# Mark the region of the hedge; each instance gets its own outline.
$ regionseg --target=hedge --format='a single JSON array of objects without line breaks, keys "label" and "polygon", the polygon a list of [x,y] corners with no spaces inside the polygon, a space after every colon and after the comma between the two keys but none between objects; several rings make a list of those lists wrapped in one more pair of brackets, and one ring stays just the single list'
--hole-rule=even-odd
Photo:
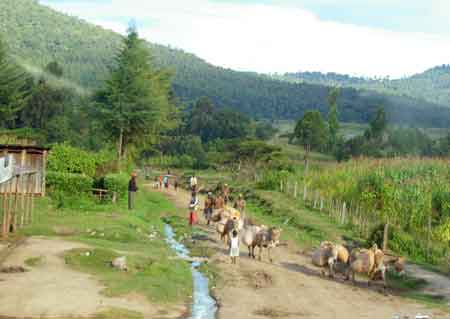
[{"label": "hedge", "polygon": [[46,178],[46,184],[50,192],[60,192],[73,195],[74,194],[86,193],[90,191],[93,185],[93,178],[89,176],[81,174],[64,173],[60,172],[48,171]]},{"label": "hedge", "polygon": [[122,198],[126,196],[128,191],[128,188],[129,176],[125,174],[109,174],[104,177],[104,184],[106,189],[110,191],[115,192],[117,193],[118,197]]}]

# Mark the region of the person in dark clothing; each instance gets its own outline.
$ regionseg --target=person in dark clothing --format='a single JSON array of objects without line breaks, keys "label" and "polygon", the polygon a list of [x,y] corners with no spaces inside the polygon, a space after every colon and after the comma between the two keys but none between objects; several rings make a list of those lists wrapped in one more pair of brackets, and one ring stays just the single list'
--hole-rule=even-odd
[{"label": "person in dark clothing", "polygon": [[137,182],[137,174],[138,173],[134,172],[131,174],[131,178],[128,185],[128,208],[130,211],[133,207],[134,199],[134,194],[138,191]]}]

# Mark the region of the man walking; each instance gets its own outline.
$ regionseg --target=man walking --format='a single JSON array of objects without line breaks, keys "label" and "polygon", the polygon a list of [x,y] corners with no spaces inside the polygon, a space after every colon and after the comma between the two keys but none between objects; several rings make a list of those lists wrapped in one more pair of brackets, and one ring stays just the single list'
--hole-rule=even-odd
[{"label": "man walking", "polygon": [[134,200],[135,194],[138,190],[136,178],[137,178],[137,173],[135,172],[134,171],[131,175],[131,179],[129,180],[128,187],[128,208],[129,210],[133,209],[134,204]]}]

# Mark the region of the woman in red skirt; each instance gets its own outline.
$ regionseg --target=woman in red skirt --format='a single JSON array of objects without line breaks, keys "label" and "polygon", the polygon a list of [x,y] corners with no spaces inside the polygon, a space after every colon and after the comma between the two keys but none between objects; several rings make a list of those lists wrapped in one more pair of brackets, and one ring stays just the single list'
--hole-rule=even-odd
[{"label": "woman in red skirt", "polygon": [[191,225],[191,226],[198,223],[197,209],[198,209],[199,202],[198,200],[195,192],[193,192],[191,200],[189,206],[189,225]]}]

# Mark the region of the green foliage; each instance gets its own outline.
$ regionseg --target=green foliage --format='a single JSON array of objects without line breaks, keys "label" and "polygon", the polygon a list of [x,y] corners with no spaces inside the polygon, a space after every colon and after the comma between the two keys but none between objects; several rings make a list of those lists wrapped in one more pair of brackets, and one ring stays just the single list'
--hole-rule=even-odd
[{"label": "green foliage", "polygon": [[280,182],[285,180],[288,175],[288,171],[280,171],[268,170],[264,172],[263,171],[261,182],[260,180],[257,184],[258,189],[270,190],[279,190],[280,188]]},{"label": "green foliage", "polygon": [[98,120],[103,124],[105,130],[114,141],[118,141],[118,147],[119,161],[124,155],[128,145],[145,144],[145,138],[150,139],[159,133],[163,127],[168,127],[171,121],[170,113],[174,110],[169,99],[170,81],[167,73],[155,70],[152,64],[150,51],[145,44],[138,36],[136,30],[130,29],[127,36],[123,42],[122,48],[116,58],[116,65],[106,83],[105,88],[96,94],[96,108]]},{"label": "green foliage", "polygon": [[337,86],[346,88],[351,87],[358,89],[374,90],[381,93],[402,96],[410,96],[420,100],[436,103],[447,106],[450,106],[450,101],[447,90],[448,84],[450,80],[450,65],[442,65],[429,69],[422,73],[400,79],[391,80],[388,78],[365,78],[333,73],[307,72],[285,74],[282,79],[295,82],[302,82],[332,86]]},{"label": "green foliage", "polygon": [[[41,69],[54,60],[63,68],[66,81],[65,85],[83,94],[89,93],[91,88],[97,89],[102,87],[102,81],[108,78],[109,70],[117,66],[114,55],[122,46],[122,37],[118,34],[101,28],[43,6],[32,0],[1,0],[0,5],[0,26],[5,32],[5,40],[12,49],[14,55],[29,70],[39,74]],[[153,51],[155,67],[174,70],[173,88],[174,94],[183,102],[191,104],[202,96],[207,96],[219,107],[230,107],[256,118],[283,119],[299,118],[311,107],[318,108],[324,115],[328,112],[327,97],[330,83],[323,85],[303,83],[288,83],[265,76],[246,72],[239,72],[216,67],[193,55],[185,52],[154,44],[145,43]],[[446,127],[450,118],[450,111],[420,99],[413,99],[399,95],[394,96],[348,88],[342,88],[338,103],[341,122],[366,122],[376,111],[375,105],[385,104],[390,120],[397,123],[435,127]],[[408,90],[419,95],[438,86],[443,96],[448,100],[446,89],[449,85],[428,85],[435,75],[444,78],[447,70],[434,70],[419,86]],[[383,88],[384,80],[378,84]]]},{"label": "green foliage", "polygon": [[62,195],[68,195],[81,196],[85,193],[89,192],[93,186],[93,178],[87,175],[62,172],[48,171],[46,179],[46,183],[50,193],[54,194],[57,198]]},{"label": "green foliage", "polygon": [[112,192],[116,192],[120,198],[123,198],[127,196],[128,188],[128,183],[130,178],[128,175],[124,174],[109,174],[104,177],[104,184],[106,189]]},{"label": "green foliage", "polygon": [[250,122],[249,118],[238,112],[228,109],[217,109],[211,101],[211,100],[205,97],[201,97],[196,103],[187,117],[185,121],[186,130],[188,134],[197,135],[199,136],[204,144],[217,139],[233,139],[244,138],[250,134]]},{"label": "green foliage", "polygon": [[[380,244],[382,237],[382,226],[377,226],[388,221],[390,225],[391,236],[389,246],[393,250],[411,257],[416,260],[438,263],[448,251],[448,243],[444,240],[447,229],[445,225],[448,219],[450,203],[449,188],[450,175],[447,161],[426,159],[410,159],[401,158],[397,159],[371,160],[366,159],[354,160],[344,163],[328,166],[319,170],[315,170],[307,177],[312,189],[317,190],[328,199],[332,198],[349,203],[354,207],[358,206],[368,224],[377,225],[369,239]],[[430,248],[427,239],[433,236],[440,239],[433,242]],[[431,232],[427,231],[431,220]]]},{"label": "green foliage", "polygon": [[329,109],[328,114],[328,123],[329,135],[328,150],[331,154],[335,152],[338,141],[338,137],[339,125],[337,105],[337,100],[339,93],[338,89],[335,88],[330,91],[328,98]]},{"label": "green foliage", "polygon": [[57,144],[53,146],[48,158],[48,170],[55,172],[62,173],[83,174],[92,177],[95,175],[97,166],[102,163],[105,159],[100,156],[66,144]]},{"label": "green foliage", "polygon": [[328,132],[327,127],[324,121],[320,112],[316,111],[309,111],[298,121],[294,131],[294,135],[297,140],[299,144],[303,145],[306,151],[315,150],[319,151],[324,149],[326,145],[328,136]]},{"label": "green foliage", "polygon": [[7,128],[15,128],[19,113],[25,105],[25,100],[26,92],[25,88],[26,84],[26,79],[24,71],[15,64],[6,52],[6,48],[1,37],[0,39],[0,127]]}]

